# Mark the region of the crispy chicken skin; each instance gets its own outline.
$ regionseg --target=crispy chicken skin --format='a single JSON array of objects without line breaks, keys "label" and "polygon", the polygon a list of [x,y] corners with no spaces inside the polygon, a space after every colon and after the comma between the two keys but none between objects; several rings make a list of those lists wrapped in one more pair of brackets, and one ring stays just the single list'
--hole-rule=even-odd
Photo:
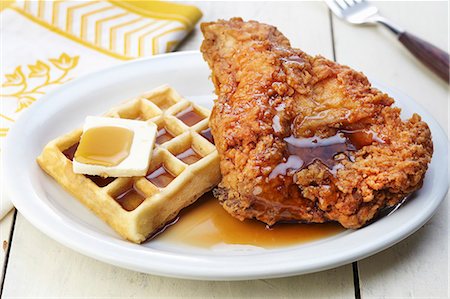
[{"label": "crispy chicken skin", "polygon": [[[381,209],[397,204],[407,195],[421,187],[433,150],[430,130],[417,113],[404,122],[400,117],[400,109],[393,106],[394,100],[387,95],[372,87],[363,74],[320,56],[311,56],[298,49],[291,48],[289,41],[275,27],[253,21],[245,22],[239,18],[201,24],[204,39],[201,50],[212,71],[212,78],[218,98],[215,103],[210,120],[213,136],[221,158],[221,170],[223,178],[215,193],[226,210],[237,219],[255,218],[270,225],[280,221],[319,222],[337,221],[347,228],[359,228],[375,217]],[[327,151],[327,146],[303,149],[310,154],[294,158],[288,140],[303,144],[314,139],[327,141],[338,140],[339,146]],[[352,142],[361,145],[352,147]]]}]

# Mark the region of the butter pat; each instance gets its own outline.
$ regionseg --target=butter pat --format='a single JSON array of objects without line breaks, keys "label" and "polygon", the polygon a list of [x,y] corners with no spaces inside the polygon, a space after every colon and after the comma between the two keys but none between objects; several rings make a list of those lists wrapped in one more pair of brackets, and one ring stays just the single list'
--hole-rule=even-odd
[{"label": "butter pat", "polygon": [[156,136],[157,128],[155,124],[142,121],[104,117],[99,117],[87,116],[83,129],[83,134],[73,160],[73,171],[80,174],[95,175],[106,177],[121,177],[144,176],[147,172]]}]

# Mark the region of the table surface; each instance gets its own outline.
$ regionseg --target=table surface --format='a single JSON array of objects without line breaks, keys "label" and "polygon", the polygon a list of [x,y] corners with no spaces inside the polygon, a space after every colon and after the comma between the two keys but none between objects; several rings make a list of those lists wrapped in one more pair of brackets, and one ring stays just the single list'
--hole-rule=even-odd
[{"label": "table surface", "polygon": [[[17,212],[11,212],[0,224],[1,239],[3,246],[0,261],[3,270],[1,289],[3,298],[22,297],[96,297],[113,298],[117,297],[196,298],[297,298],[408,297],[449,298],[448,213],[447,199],[434,217],[416,233],[398,244],[380,253],[352,264],[317,273],[287,278],[230,282],[195,281],[161,277],[134,272],[103,263],[82,255],[54,241],[36,229]],[[311,54],[319,54],[362,71],[368,76],[395,88],[412,97],[426,107],[448,133],[448,105],[449,89],[447,85],[422,65],[397,42],[394,36],[383,28],[372,26],[352,26],[334,17],[322,2],[194,2],[204,13],[203,21],[239,16],[275,25],[291,40],[291,44]],[[394,20],[408,30],[447,51],[449,39],[448,18],[448,2],[375,2],[382,14]],[[202,40],[198,27],[178,50],[198,49]]]}]

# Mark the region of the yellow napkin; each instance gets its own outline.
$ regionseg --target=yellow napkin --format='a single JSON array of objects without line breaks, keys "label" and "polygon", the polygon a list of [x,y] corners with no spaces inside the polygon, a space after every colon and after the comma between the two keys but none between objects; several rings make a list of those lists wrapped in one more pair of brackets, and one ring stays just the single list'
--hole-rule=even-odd
[{"label": "yellow napkin", "polygon": [[[1,11],[2,24],[1,31],[2,38],[0,92],[0,150],[11,126],[22,111],[48,92],[74,78],[98,69],[114,65],[123,61],[173,51],[179,43],[193,28],[202,15],[200,10],[193,6],[157,1],[22,1],[2,2]],[[12,207],[10,201],[4,196],[5,186],[1,185],[2,196],[0,204],[0,220]]]}]

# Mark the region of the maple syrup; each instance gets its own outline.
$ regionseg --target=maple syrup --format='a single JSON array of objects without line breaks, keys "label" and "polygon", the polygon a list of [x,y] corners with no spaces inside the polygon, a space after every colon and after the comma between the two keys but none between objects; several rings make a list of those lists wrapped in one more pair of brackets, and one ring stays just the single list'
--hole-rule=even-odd
[{"label": "maple syrup", "polygon": [[354,159],[347,153],[358,150],[365,146],[370,145],[374,142],[383,143],[385,142],[377,136],[375,132],[367,130],[339,130],[337,134],[329,137],[323,138],[315,136],[308,138],[297,138],[292,135],[284,139],[287,145],[287,150],[289,155],[285,161],[276,166],[269,175],[269,179],[282,175],[290,175],[297,171],[307,167],[314,162],[318,161],[324,165],[334,174],[338,168],[342,166],[337,158],[338,153],[346,155],[350,159]]},{"label": "maple syrup", "polygon": [[202,136],[213,144],[214,144],[214,141],[213,136],[211,132],[211,128],[207,128],[207,129],[201,131],[200,134]]},{"label": "maple syrup", "polygon": [[203,157],[195,151],[191,146],[190,148],[183,152],[177,155],[176,157],[185,163],[190,165],[198,161]]},{"label": "maple syrup", "polygon": [[99,176],[89,175],[85,175],[85,176],[93,181],[96,185],[100,187],[104,187],[106,186],[116,179],[115,177],[104,177],[106,178]]},{"label": "maple syrup", "polygon": [[213,196],[211,191],[204,195],[194,204],[182,210],[178,217],[161,231],[165,231],[155,236],[156,239],[189,245],[199,247],[209,248],[215,245],[224,244],[231,244],[250,245],[268,248],[273,248],[309,242],[334,235],[344,231],[343,227],[336,223],[311,224],[291,223],[280,223],[268,228],[264,223],[254,220],[249,220],[241,221],[234,218],[224,210],[217,200]]},{"label": "maple syrup", "polygon": [[133,140],[134,132],[125,128],[114,126],[103,126],[99,127],[94,127],[85,131],[82,136],[74,157],[78,162],[86,164],[91,164],[105,166],[116,166],[126,158],[128,157]]},{"label": "maple syrup", "polygon": [[148,174],[147,173],[146,179],[148,180],[156,186],[160,188],[163,188],[167,186],[171,181],[175,179],[175,176],[162,164],[157,168],[153,171]]},{"label": "maple syrup", "polygon": [[185,123],[186,125],[191,126],[192,126],[201,121],[201,120],[205,118],[201,115],[200,115],[195,111],[193,106],[189,106],[189,107],[182,111],[177,114],[176,113],[176,117]]},{"label": "maple syrup", "polygon": [[134,185],[133,185],[128,189],[126,190],[114,198],[126,211],[131,211],[135,209],[145,200],[145,196],[141,194],[141,192],[140,191],[136,189]]},{"label": "maple syrup", "polygon": [[66,157],[68,159],[71,161],[73,161],[73,158],[78,147],[79,143],[78,142],[68,148],[62,152]]},{"label": "maple syrup", "polygon": [[160,128],[159,128],[157,133],[156,140],[155,139],[156,144],[160,145],[174,138],[175,137],[169,130],[164,127]]}]

